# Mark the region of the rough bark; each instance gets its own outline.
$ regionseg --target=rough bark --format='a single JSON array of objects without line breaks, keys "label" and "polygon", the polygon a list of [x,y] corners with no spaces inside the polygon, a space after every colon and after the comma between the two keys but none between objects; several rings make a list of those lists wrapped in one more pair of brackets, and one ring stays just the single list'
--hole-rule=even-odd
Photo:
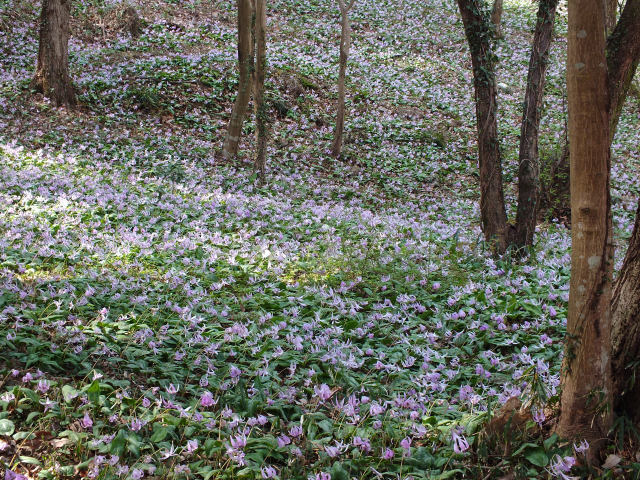
[{"label": "rough bark", "polygon": [[338,91],[338,103],[336,123],[333,142],[331,152],[334,157],[338,157],[341,153],[343,142],[344,121],[345,111],[345,81],[347,62],[351,41],[351,29],[348,14],[353,5],[356,0],[351,0],[347,5],[344,0],[338,0],[341,17],[341,34],[339,64]]},{"label": "rough bark", "polygon": [[611,139],[614,138],[622,108],[627,96],[640,60],[640,0],[628,0],[621,14],[617,25],[607,40],[607,63],[609,80],[610,116],[610,123]]},{"label": "rough bark", "polygon": [[640,421],[640,382],[638,364],[640,360],[640,204],[639,202],[632,235],[622,268],[615,283],[612,304],[612,356],[615,406],[619,413],[624,412],[639,425]]},{"label": "rough bark", "polygon": [[503,10],[503,0],[494,0],[491,15],[491,22],[493,23],[495,35],[498,38],[502,37],[502,32],[501,21]]},{"label": "rough bark", "polygon": [[251,26],[252,6],[251,0],[237,0],[238,20],[238,58],[239,74],[238,95],[236,97],[223,146],[222,155],[225,160],[232,158],[237,154],[240,136],[244,119],[247,109],[251,91],[251,71],[253,62]]},{"label": "rough bark", "polygon": [[479,158],[481,222],[486,242],[491,243],[498,253],[504,252],[508,243],[509,230],[507,223],[502,182],[501,158],[497,130],[497,115],[496,84],[493,65],[493,55],[490,44],[491,36],[491,26],[479,0],[457,0],[465,30],[465,34],[470,48],[474,81]]},{"label": "rough bark", "polygon": [[[614,285],[612,308],[612,354],[615,406],[619,413],[625,413],[635,421],[636,425],[640,425],[640,393],[637,363],[640,358],[640,203],[639,205],[632,234],[622,267]],[[609,85],[612,98],[610,109],[612,115],[610,131],[615,132],[622,106],[640,59],[640,0],[629,0],[626,4],[614,31],[608,40],[607,57],[609,72]]]},{"label": "rough bark", "polygon": [[73,107],[76,103],[74,89],[69,75],[68,54],[68,43],[70,32],[69,22],[70,14],[70,0],[43,0],[40,19],[39,44],[36,72],[31,84],[34,89],[41,92],[57,106]]},{"label": "rough bark", "polygon": [[266,9],[265,0],[255,0],[255,11],[256,65],[254,83],[254,97],[256,120],[256,153],[254,167],[262,184],[265,180],[265,165],[266,159],[268,106],[264,96],[264,85],[266,69]]},{"label": "rough bark", "polygon": [[612,392],[610,351],[612,254],[610,193],[609,189],[610,155],[609,123],[603,1],[581,0],[569,0],[567,72],[571,182],[572,236],[570,293],[565,352],[562,379],[561,411],[557,431],[563,437],[571,439],[586,439],[590,445],[588,460],[595,462],[607,436],[611,423]]},{"label": "rough bark", "polygon": [[527,84],[524,101],[519,152],[518,197],[515,234],[514,243],[519,247],[529,246],[533,244],[536,223],[539,198],[539,170],[538,133],[540,121],[545,79],[548,62],[549,52],[553,35],[555,15],[558,0],[540,0],[529,65]]}]

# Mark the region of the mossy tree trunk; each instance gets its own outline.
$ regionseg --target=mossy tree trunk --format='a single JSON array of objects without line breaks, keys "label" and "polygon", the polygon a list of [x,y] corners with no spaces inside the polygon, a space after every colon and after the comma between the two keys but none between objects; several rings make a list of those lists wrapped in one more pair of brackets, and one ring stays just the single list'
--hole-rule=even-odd
[{"label": "mossy tree trunk", "polygon": [[39,45],[36,72],[31,84],[34,89],[41,92],[57,106],[75,107],[76,101],[75,94],[69,73],[68,52],[68,42],[70,34],[70,0],[43,0],[40,19],[39,38]]},{"label": "mossy tree trunk", "polygon": [[497,96],[493,54],[490,43],[492,37],[490,20],[482,5],[481,0],[457,0],[465,30],[465,34],[470,48],[474,81],[477,131],[478,135],[481,222],[485,239],[499,253],[504,252],[509,242],[510,230],[507,221],[503,192],[501,158],[497,125]]}]

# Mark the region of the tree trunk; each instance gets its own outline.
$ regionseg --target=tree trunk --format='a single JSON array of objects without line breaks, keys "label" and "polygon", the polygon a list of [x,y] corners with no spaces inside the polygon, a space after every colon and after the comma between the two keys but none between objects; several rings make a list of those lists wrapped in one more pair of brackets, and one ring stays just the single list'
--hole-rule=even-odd
[{"label": "tree trunk", "polygon": [[[640,347],[640,202],[632,234],[622,267],[614,286],[612,306],[612,352],[615,404],[618,411],[625,413],[635,421],[636,425],[640,425],[640,383],[636,378]],[[640,59],[640,0],[628,0],[623,10],[615,30],[609,38],[607,47],[608,53],[609,83],[612,98],[610,108],[612,113],[611,132],[615,131],[624,100],[627,94]]]},{"label": "tree trunk", "polygon": [[251,88],[251,72],[253,61],[251,26],[252,8],[252,4],[251,0],[237,0],[238,18],[238,54],[239,76],[238,94],[235,101],[224,142],[222,154],[225,160],[232,158],[237,154],[239,141],[241,134],[244,117],[246,113],[250,96]]},{"label": "tree trunk", "polygon": [[[628,0],[614,30],[608,38],[606,50],[609,84],[610,140],[614,138],[622,109],[633,80],[640,58],[640,0]],[[564,184],[554,185],[552,190],[564,191],[568,190],[569,178],[567,177]],[[562,206],[562,198],[559,202],[555,202],[561,211],[568,207],[568,203]]]},{"label": "tree trunk", "polygon": [[255,0],[255,9],[256,21],[255,25],[256,45],[256,64],[254,90],[254,97],[256,120],[256,154],[254,167],[258,174],[261,183],[265,182],[265,171],[267,136],[268,107],[264,97],[264,86],[266,67],[266,11],[265,0]]},{"label": "tree trunk", "polygon": [[68,54],[68,43],[70,32],[69,22],[70,14],[70,0],[43,0],[40,20],[39,43],[36,72],[31,84],[34,89],[41,92],[57,106],[73,107],[76,103],[74,89],[69,75]]},{"label": "tree trunk", "polygon": [[606,32],[607,36],[611,34],[616,26],[617,14],[618,0],[605,0],[605,6],[606,10],[605,23]]},{"label": "tree trunk", "polygon": [[538,132],[540,121],[546,71],[550,47],[552,40],[554,26],[555,12],[558,0],[540,0],[534,36],[530,58],[522,121],[519,153],[518,196],[515,237],[514,242],[518,247],[532,246],[536,224],[539,195],[539,173]]},{"label": "tree trunk", "polygon": [[612,343],[613,385],[616,410],[626,413],[636,424],[640,424],[640,381],[638,368],[640,359],[640,202],[636,214],[633,231],[621,271],[615,283],[612,304]]},{"label": "tree trunk", "polygon": [[588,457],[591,462],[596,462],[611,425],[612,388],[610,351],[612,254],[610,193],[609,189],[610,151],[608,103],[603,1],[569,0],[567,72],[571,183],[572,233],[570,296],[562,380],[561,412],[557,430],[562,437],[573,439],[586,439],[591,446]]},{"label": "tree trunk", "polygon": [[485,238],[499,254],[505,251],[508,242],[509,231],[505,210],[502,180],[501,160],[497,130],[497,114],[496,86],[490,42],[491,37],[489,20],[482,8],[480,0],[458,0],[458,4],[465,29],[465,33],[470,49],[473,70],[478,138],[480,187],[480,201],[481,221]]},{"label": "tree trunk", "polygon": [[607,61],[609,81],[610,121],[611,140],[614,138],[621,112],[640,60],[640,0],[628,0],[617,24],[607,41]]},{"label": "tree trunk", "polygon": [[338,91],[338,103],[336,123],[334,134],[334,139],[331,152],[334,157],[339,157],[341,153],[343,141],[344,120],[345,110],[345,81],[347,62],[350,48],[351,38],[351,29],[348,14],[353,5],[355,0],[351,0],[349,4],[345,4],[344,0],[338,0],[341,14],[341,34],[339,64]]},{"label": "tree trunk", "polygon": [[503,0],[494,0],[491,15],[491,21],[494,26],[494,30],[496,38],[502,37],[502,32],[501,21],[503,10]]}]

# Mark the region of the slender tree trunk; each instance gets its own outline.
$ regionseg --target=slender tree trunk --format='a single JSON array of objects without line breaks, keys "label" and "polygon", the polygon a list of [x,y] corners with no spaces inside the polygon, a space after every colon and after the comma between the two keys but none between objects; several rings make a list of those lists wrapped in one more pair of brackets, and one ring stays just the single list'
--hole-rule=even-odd
[{"label": "slender tree trunk", "polygon": [[39,44],[36,72],[31,87],[41,92],[57,106],[73,107],[76,103],[74,89],[69,75],[68,54],[68,43],[70,32],[69,22],[70,16],[70,0],[43,0],[40,19]]},{"label": "slender tree trunk", "polygon": [[503,10],[503,0],[494,0],[491,15],[491,21],[494,26],[494,30],[496,38],[502,37],[502,30],[501,21]]},{"label": "slender tree trunk", "polygon": [[474,81],[479,156],[480,200],[481,221],[486,241],[492,244],[498,253],[502,253],[506,248],[510,230],[507,225],[502,182],[501,159],[497,129],[497,117],[496,84],[490,42],[491,37],[489,20],[486,15],[479,0],[457,0],[471,53]]},{"label": "slender tree trunk", "polygon": [[341,153],[343,141],[344,122],[345,110],[345,81],[347,62],[350,48],[351,38],[351,29],[348,14],[353,5],[355,0],[351,0],[349,4],[345,4],[344,0],[338,0],[341,14],[341,37],[340,46],[339,67],[338,90],[338,105],[336,123],[334,134],[334,139],[331,152],[334,157],[339,157]]},{"label": "slender tree trunk", "polygon": [[567,71],[571,181],[572,231],[570,296],[562,380],[561,412],[557,430],[562,437],[573,439],[585,439],[590,443],[589,458],[594,463],[611,427],[612,388],[610,351],[612,255],[610,193],[609,189],[610,153],[608,102],[603,0],[569,0],[569,11]]},{"label": "slender tree trunk", "polygon": [[[622,267],[614,286],[612,306],[612,354],[614,387],[617,411],[625,412],[640,427],[640,382],[638,364],[640,357],[640,202],[639,204],[632,234]],[[623,10],[615,30],[609,38],[607,47],[608,51],[609,85],[612,97],[610,108],[612,113],[611,131],[615,132],[622,107],[640,59],[640,0],[628,0]]]},{"label": "slender tree trunk", "polygon": [[264,94],[264,86],[266,67],[266,9],[265,0],[255,0],[255,10],[256,20],[255,24],[256,46],[256,64],[254,90],[254,97],[256,120],[256,154],[254,167],[258,174],[261,183],[265,182],[265,170],[267,139],[267,134],[268,106],[265,101]]},{"label": "slender tree trunk", "polygon": [[239,142],[241,134],[243,122],[247,109],[251,91],[251,71],[253,63],[253,54],[251,29],[252,5],[251,0],[237,0],[238,18],[238,54],[239,76],[238,94],[235,101],[224,142],[222,154],[225,160],[232,158],[237,154]]},{"label": "slender tree trunk", "polygon": [[540,121],[545,79],[548,62],[549,52],[552,41],[556,7],[559,0],[540,0],[529,65],[527,84],[524,102],[519,153],[519,163],[518,184],[519,188],[516,221],[515,244],[520,247],[532,245],[535,230],[539,197],[539,173],[538,132]]}]

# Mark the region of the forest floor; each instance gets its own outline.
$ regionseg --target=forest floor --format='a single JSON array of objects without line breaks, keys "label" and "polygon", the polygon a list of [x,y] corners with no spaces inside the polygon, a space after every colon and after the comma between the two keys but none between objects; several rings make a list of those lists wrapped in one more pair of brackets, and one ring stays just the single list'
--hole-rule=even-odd
[{"label": "forest floor", "polygon": [[[329,157],[336,96],[339,20],[338,7],[328,0],[273,0],[268,3],[268,96],[272,105],[266,185],[260,187],[251,168],[254,122],[247,120],[238,161],[224,163],[219,155],[236,88],[235,2],[194,0],[132,3],[146,23],[142,36],[133,40],[123,27],[123,1],[90,0],[74,3],[70,64],[80,103],[77,112],[55,108],[28,87],[36,59],[38,5],[28,0],[0,0],[0,468],[29,478],[360,479],[531,478],[590,474],[573,446],[550,434],[556,413],[568,294],[570,233],[561,220],[548,218],[538,226],[534,249],[526,259],[493,258],[483,246],[479,222],[474,107],[468,51],[454,1],[358,0],[352,14],[353,44],[348,67],[346,137],[343,157]],[[506,198],[513,217],[521,109],[536,5],[524,0],[505,0],[504,39],[497,44],[500,119]],[[629,97],[613,145],[612,191],[618,267],[631,231],[640,185],[640,98]],[[566,108],[564,77],[566,17],[561,7],[548,77],[540,139],[544,173],[563,148]],[[611,447],[609,470],[589,472],[601,476],[640,471],[620,429],[621,440]],[[506,404],[508,425],[487,422]]]}]

